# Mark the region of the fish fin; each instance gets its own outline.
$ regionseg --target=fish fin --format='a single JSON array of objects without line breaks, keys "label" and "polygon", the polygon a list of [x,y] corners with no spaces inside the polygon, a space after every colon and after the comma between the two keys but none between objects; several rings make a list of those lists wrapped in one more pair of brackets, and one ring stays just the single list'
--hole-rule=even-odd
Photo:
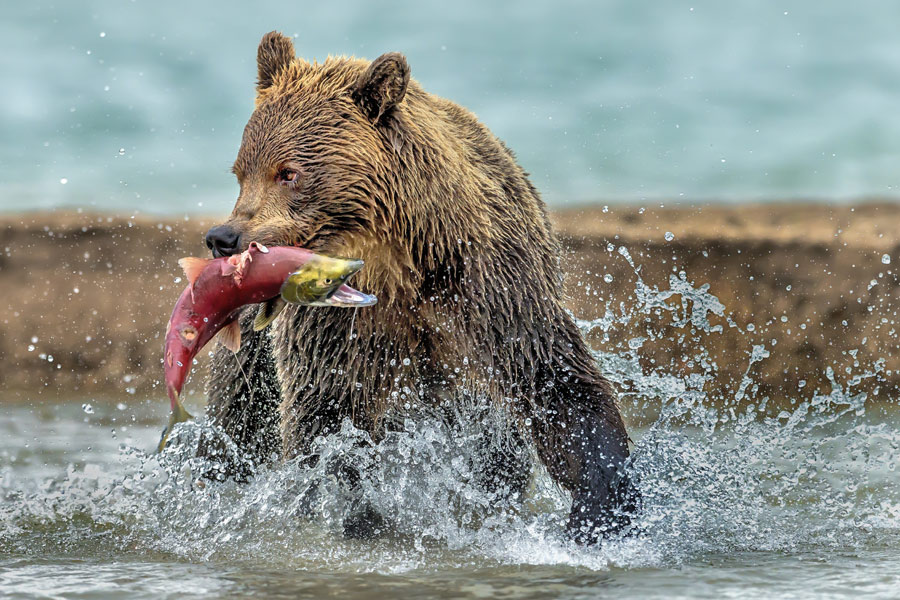
[{"label": "fish fin", "polygon": [[241,332],[239,323],[236,318],[223,328],[219,333],[217,338],[220,343],[230,350],[235,353],[239,350],[241,341]]},{"label": "fish fin", "polygon": [[161,453],[165,447],[168,441],[169,436],[171,432],[170,427],[167,425],[162,431],[160,440],[157,447],[157,452]]},{"label": "fish fin", "polygon": [[185,276],[192,287],[203,270],[212,260],[196,257],[184,257],[178,261],[184,272]]},{"label": "fish fin", "polygon": [[261,304],[258,310],[253,326],[253,331],[260,331],[264,329],[274,321],[284,308],[286,304],[284,300],[280,297],[276,297]]},{"label": "fish fin", "polygon": [[232,260],[235,259],[235,254],[226,260],[221,266],[221,275],[224,277],[230,276],[234,274],[238,271],[238,265]]}]

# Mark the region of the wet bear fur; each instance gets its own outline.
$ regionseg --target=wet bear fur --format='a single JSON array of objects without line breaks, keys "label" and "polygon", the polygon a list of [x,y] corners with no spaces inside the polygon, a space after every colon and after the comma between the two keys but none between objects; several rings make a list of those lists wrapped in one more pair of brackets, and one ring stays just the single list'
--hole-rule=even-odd
[{"label": "wet bear fur", "polygon": [[[240,240],[230,249],[207,239],[217,255],[243,250],[253,240],[270,245],[299,245],[325,254],[364,258],[366,265],[352,285],[379,298],[377,306],[355,310],[290,305],[268,331],[254,333],[245,314],[242,347],[236,356],[221,347],[215,354],[208,385],[209,413],[245,449],[260,460],[306,454],[315,438],[337,430],[345,418],[377,440],[388,429],[395,408],[452,404],[462,390],[500,406],[517,426],[512,437],[521,445],[532,445],[552,478],[573,495],[568,530],[577,541],[590,543],[627,525],[636,495],[622,468],[628,456],[627,436],[611,384],[601,375],[577,327],[563,307],[559,249],[543,201],[510,150],[466,109],[428,93],[412,78],[405,57],[393,52],[371,61],[337,56],[315,64],[296,58],[291,39],[274,32],[264,36],[259,47],[255,111],[249,119],[233,169],[240,185],[239,199],[224,226]],[[487,481],[522,488],[530,466],[513,451],[486,455]]]}]

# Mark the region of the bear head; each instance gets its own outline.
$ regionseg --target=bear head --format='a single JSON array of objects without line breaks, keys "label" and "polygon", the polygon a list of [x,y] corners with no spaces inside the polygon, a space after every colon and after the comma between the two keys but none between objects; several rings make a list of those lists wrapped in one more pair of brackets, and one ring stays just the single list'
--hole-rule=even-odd
[{"label": "bear head", "polygon": [[258,49],[258,76],[255,109],[245,128],[233,170],[241,189],[230,219],[209,231],[206,241],[215,256],[228,255],[244,250],[252,240],[267,245],[297,245],[328,254],[366,254],[366,248],[389,236],[387,231],[398,195],[397,159],[402,142],[402,127],[395,113],[407,91],[411,75],[405,58],[400,53],[387,53],[371,62],[339,56],[314,65],[295,57],[292,40],[276,32],[265,34]]}]

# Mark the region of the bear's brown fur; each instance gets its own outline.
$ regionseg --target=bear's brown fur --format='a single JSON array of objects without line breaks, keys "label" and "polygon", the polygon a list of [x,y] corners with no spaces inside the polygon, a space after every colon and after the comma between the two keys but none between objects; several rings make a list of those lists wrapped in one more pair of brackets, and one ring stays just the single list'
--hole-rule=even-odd
[{"label": "bear's brown fur", "polygon": [[[214,361],[209,389],[211,414],[245,447],[263,457],[279,452],[288,457],[306,452],[315,437],[335,430],[345,417],[379,439],[389,407],[435,403],[461,387],[507,408],[519,424],[519,432],[532,441],[551,476],[574,496],[569,528],[577,539],[589,541],[628,522],[616,505],[631,502],[621,468],[628,455],[627,437],[611,385],[602,377],[571,317],[562,309],[559,249],[541,199],[512,154],[473,114],[453,103],[425,92],[410,76],[405,57],[391,52],[371,62],[340,56],[315,65],[296,58],[291,40],[275,32],[265,35],[259,47],[256,108],[245,129],[234,170],[240,184],[240,195],[225,228],[233,237],[211,233],[207,241],[217,254],[235,253],[253,240],[268,244],[295,244],[328,254],[363,258],[367,264],[353,285],[379,297],[377,306],[359,310],[289,306],[274,324],[272,334],[253,334],[244,319],[244,341],[237,360],[257,379],[248,383],[231,356],[220,350]],[[265,435],[280,420],[280,444]]]}]

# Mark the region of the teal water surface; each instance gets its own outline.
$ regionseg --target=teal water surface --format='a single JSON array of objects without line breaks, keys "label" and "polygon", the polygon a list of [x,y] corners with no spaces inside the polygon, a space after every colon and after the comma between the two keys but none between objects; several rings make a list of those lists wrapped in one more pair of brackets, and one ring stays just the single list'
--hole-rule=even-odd
[{"label": "teal water surface", "polygon": [[428,90],[466,105],[511,146],[550,204],[648,200],[729,201],[817,198],[838,200],[868,196],[895,196],[900,185],[900,84],[900,4],[887,0],[862,3],[803,0],[766,4],[750,0],[671,2],[634,1],[494,2],[463,0],[447,3],[293,2],[60,1],[6,3],[0,26],[1,80],[0,109],[0,208],[7,211],[60,207],[178,214],[229,211],[237,191],[229,170],[252,107],[256,44],[263,33],[276,29],[294,37],[299,55],[320,60],[333,53],[373,57],[390,50],[406,53],[414,75]]}]

